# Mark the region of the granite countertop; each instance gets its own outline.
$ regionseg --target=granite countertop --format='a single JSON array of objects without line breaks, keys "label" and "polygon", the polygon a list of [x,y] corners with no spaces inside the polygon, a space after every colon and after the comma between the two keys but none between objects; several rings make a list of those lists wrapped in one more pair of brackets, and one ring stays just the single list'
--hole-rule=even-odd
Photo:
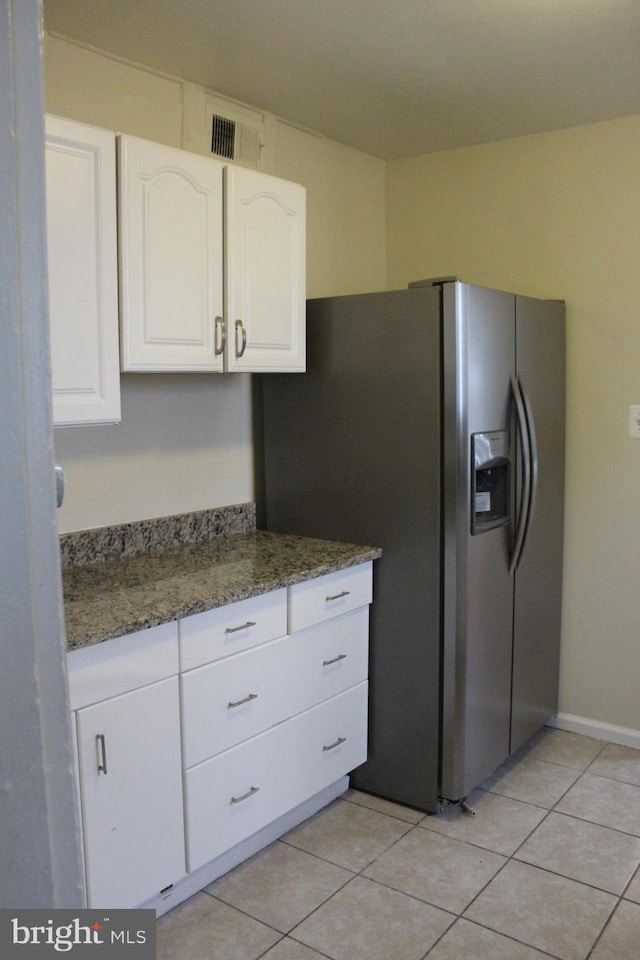
[{"label": "granite countertop", "polygon": [[62,565],[68,651],[77,649],[270,591],[377,558],[382,554],[379,549],[250,529],[242,532],[151,549],[129,556],[124,554],[90,563],[85,555],[81,565]]}]

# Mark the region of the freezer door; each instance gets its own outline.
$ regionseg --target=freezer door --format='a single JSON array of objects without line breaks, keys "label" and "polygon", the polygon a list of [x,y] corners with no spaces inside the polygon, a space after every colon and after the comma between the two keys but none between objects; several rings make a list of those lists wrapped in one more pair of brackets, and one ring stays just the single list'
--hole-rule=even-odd
[{"label": "freezer door", "polygon": [[[513,448],[511,415],[510,380],[515,364],[514,295],[460,283],[448,283],[443,286],[444,402],[444,530],[442,796],[450,801],[462,798],[508,756],[510,723],[513,578],[508,574],[511,524],[498,522],[504,510],[505,485],[511,492]],[[493,447],[500,470],[501,503],[495,507],[490,497],[478,500],[477,479],[478,444],[486,451],[480,467],[491,461]],[[497,522],[477,523],[476,511],[484,506]]]},{"label": "freezer door", "polygon": [[545,301],[516,297],[517,372],[522,393],[527,407],[533,441],[533,471],[532,510],[528,520],[520,563],[515,572],[515,584],[511,752],[522,745],[557,710],[562,581],[565,401],[565,339],[564,306],[561,301]]}]

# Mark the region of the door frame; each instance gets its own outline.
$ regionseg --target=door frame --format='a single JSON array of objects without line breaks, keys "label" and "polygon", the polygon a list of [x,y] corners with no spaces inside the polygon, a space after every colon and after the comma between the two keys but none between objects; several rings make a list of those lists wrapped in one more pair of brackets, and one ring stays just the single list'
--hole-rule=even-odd
[{"label": "door frame", "polygon": [[42,99],[42,0],[0,0],[0,211],[0,449],[3,453],[0,474],[0,723],[0,813],[2,820],[0,835],[0,908],[77,908],[84,905],[77,796],[71,742],[59,553],[55,516],[47,302],[43,104]]}]

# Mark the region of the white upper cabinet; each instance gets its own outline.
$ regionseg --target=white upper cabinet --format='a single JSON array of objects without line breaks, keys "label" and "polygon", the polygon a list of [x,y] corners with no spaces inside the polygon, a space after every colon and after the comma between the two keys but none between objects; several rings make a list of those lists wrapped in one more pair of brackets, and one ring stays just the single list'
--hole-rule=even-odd
[{"label": "white upper cabinet", "polygon": [[225,280],[226,284],[226,319],[228,336],[227,369],[266,372],[305,371],[305,226],[306,192],[300,185],[244,168],[227,166],[225,170],[226,244]]},{"label": "white upper cabinet", "polygon": [[121,320],[122,369],[129,371],[305,371],[305,190],[301,186],[251,170],[225,166],[217,160],[126,136],[119,136]]},{"label": "white upper cabinet", "polygon": [[119,136],[119,183],[121,316],[121,349],[122,369],[126,371],[223,371],[223,300],[222,193],[223,165],[218,161],[128,136]]},{"label": "white upper cabinet", "polygon": [[50,329],[54,426],[120,421],[120,389],[119,376],[115,136],[112,132],[60,118],[46,116],[46,195]]}]

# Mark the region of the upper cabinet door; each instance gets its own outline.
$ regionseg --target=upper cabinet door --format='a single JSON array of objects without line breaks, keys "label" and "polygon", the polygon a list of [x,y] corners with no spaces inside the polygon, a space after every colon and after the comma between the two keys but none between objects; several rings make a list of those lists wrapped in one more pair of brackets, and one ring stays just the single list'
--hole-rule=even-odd
[{"label": "upper cabinet door", "polygon": [[50,334],[51,346],[54,426],[120,421],[120,389],[119,376],[115,135],[111,132],[75,122],[48,116],[46,120],[46,193]]},{"label": "upper cabinet door", "polygon": [[305,228],[306,191],[299,185],[244,168],[228,166],[225,171],[226,237],[226,285],[227,367],[228,371],[277,372],[303,372],[305,368]]},{"label": "upper cabinet door", "polygon": [[128,371],[221,371],[223,367],[224,337],[223,314],[222,184],[223,166],[218,161],[128,136],[119,136],[120,209],[121,347],[122,369]]}]

